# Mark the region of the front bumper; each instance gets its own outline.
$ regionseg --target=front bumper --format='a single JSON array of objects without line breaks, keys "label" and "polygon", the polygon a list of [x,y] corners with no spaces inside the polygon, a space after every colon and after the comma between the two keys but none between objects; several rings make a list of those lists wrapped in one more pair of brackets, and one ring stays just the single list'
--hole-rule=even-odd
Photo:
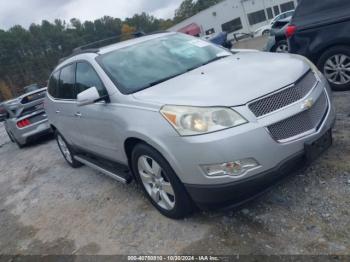
[{"label": "front bumper", "polygon": [[[159,150],[168,161],[181,181],[187,185],[221,185],[228,184],[266,172],[280,165],[280,163],[294,155],[303,151],[306,144],[321,137],[329,130],[333,127],[335,119],[335,112],[333,104],[331,100],[331,93],[327,88],[328,100],[328,110],[318,130],[312,133],[285,143],[280,143],[276,141],[268,131],[266,127],[272,123],[278,122],[288,117],[295,115],[300,111],[301,103],[296,103],[284,109],[277,113],[258,119],[256,118],[246,106],[235,108],[240,114],[245,116],[249,122],[248,124],[225,130],[205,135],[189,137],[170,136],[165,140],[166,144]],[[219,177],[208,177],[201,167],[205,165],[217,164],[251,158],[255,159],[259,163],[259,167],[250,170],[240,177],[225,176]],[[310,97],[317,97],[324,88],[318,88],[310,94]]]},{"label": "front bumper", "polygon": [[274,168],[257,175],[238,181],[232,183],[220,185],[186,185],[186,188],[193,201],[195,202],[197,206],[204,210],[226,208],[232,208],[240,205],[257,197],[265,192],[279,181],[291,174],[293,172],[305,166],[309,163],[306,158],[304,152],[300,152],[289,158],[283,161],[277,166]]}]

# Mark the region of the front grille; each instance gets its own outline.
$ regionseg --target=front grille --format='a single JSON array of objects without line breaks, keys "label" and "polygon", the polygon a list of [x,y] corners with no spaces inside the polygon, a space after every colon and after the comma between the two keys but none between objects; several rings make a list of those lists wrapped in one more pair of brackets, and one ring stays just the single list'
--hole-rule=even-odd
[{"label": "front grille", "polygon": [[267,114],[287,106],[291,104],[300,100],[306,96],[316,84],[317,80],[313,72],[311,70],[299,80],[291,87],[278,92],[271,95],[258,100],[249,104],[249,109],[253,112],[256,117],[260,117]]},{"label": "front grille", "polygon": [[317,130],[322,122],[328,109],[328,104],[327,97],[324,92],[319,98],[311,109],[302,112],[298,114],[268,127],[268,129],[273,138],[281,143],[284,140],[292,138],[312,130]]}]

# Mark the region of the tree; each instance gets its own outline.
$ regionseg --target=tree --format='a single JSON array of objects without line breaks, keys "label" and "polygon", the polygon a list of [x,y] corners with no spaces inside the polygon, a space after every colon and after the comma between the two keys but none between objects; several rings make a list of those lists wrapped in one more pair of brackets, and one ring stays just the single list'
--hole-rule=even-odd
[{"label": "tree", "polygon": [[[0,74],[1,92],[5,93],[4,97],[8,98],[10,93],[15,95],[20,94],[25,86],[34,83],[45,85],[50,74],[61,58],[70,55],[73,49],[80,46],[103,39],[108,38],[115,37],[123,34],[122,40],[132,37],[131,34],[137,31],[143,31],[146,33],[167,29],[175,23],[187,18],[208,7],[221,1],[219,0],[184,0],[176,11],[174,19],[159,19],[144,12],[140,14],[136,14],[124,20],[107,16],[91,21],[87,21],[81,22],[79,19],[73,18],[67,23],[64,21],[57,19],[52,22],[44,20],[39,24],[32,24],[26,29],[18,25],[14,26],[6,31],[0,29]],[[10,87],[10,92],[6,88]]]},{"label": "tree", "polygon": [[135,27],[133,27],[125,23],[122,26],[122,40],[130,39],[132,37],[132,33],[134,33],[136,31]]}]

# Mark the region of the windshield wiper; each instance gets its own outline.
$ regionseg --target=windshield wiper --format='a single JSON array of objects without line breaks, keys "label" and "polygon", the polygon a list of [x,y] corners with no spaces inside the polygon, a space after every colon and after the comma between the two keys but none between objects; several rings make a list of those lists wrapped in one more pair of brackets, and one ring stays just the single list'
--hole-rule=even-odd
[{"label": "windshield wiper", "polygon": [[180,72],[182,73],[175,74],[165,78],[152,82],[146,85],[147,86],[143,88],[146,88],[151,87],[166,81],[176,77],[180,75],[184,74],[184,72]]},{"label": "windshield wiper", "polygon": [[187,69],[186,72],[189,72],[196,69],[211,63],[227,57],[231,55],[226,55],[224,56],[219,56],[215,57],[212,59],[206,62],[191,68]]},{"label": "windshield wiper", "polygon": [[226,55],[224,56],[219,56],[215,57],[212,59],[206,62],[201,65],[202,66],[206,65],[219,60],[227,57],[231,55]]}]

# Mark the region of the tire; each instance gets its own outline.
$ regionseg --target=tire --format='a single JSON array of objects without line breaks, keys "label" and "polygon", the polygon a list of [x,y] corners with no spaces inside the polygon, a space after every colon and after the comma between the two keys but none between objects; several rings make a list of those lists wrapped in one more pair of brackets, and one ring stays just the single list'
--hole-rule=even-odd
[{"label": "tire", "polygon": [[270,35],[270,30],[265,30],[262,32],[262,36],[266,36],[265,37]]},{"label": "tire", "polygon": [[16,143],[16,144],[20,150],[21,149],[24,148],[26,144],[23,144],[18,141],[12,134],[13,133],[8,133],[9,136],[12,142]]},{"label": "tire", "polygon": [[15,143],[15,141],[13,137],[7,129],[5,127],[6,132],[9,137],[10,141],[13,143]]},{"label": "tire", "polygon": [[325,76],[329,83],[331,87],[334,91],[343,91],[350,90],[350,47],[344,46],[336,46],[329,49],[322,54],[317,64],[317,66],[319,69]]},{"label": "tire", "polygon": [[140,184],[146,196],[152,204],[160,213],[169,218],[176,219],[181,219],[190,215],[194,209],[192,201],[184,186],[163,156],[157,151],[148,145],[139,143],[135,146],[132,152],[131,161],[132,169],[135,175],[136,179]]},{"label": "tire", "polygon": [[287,53],[289,52],[288,47],[288,42],[286,40],[282,40],[280,41],[276,44],[275,51],[277,53]]},{"label": "tire", "polygon": [[25,147],[25,144],[22,144],[14,138],[16,145],[17,143],[18,148],[19,148],[21,149]]},{"label": "tire", "polygon": [[77,168],[82,166],[82,164],[74,159],[74,152],[72,148],[67,142],[63,136],[57,131],[55,133],[55,137],[59,148],[64,158],[69,165],[74,168]]}]

